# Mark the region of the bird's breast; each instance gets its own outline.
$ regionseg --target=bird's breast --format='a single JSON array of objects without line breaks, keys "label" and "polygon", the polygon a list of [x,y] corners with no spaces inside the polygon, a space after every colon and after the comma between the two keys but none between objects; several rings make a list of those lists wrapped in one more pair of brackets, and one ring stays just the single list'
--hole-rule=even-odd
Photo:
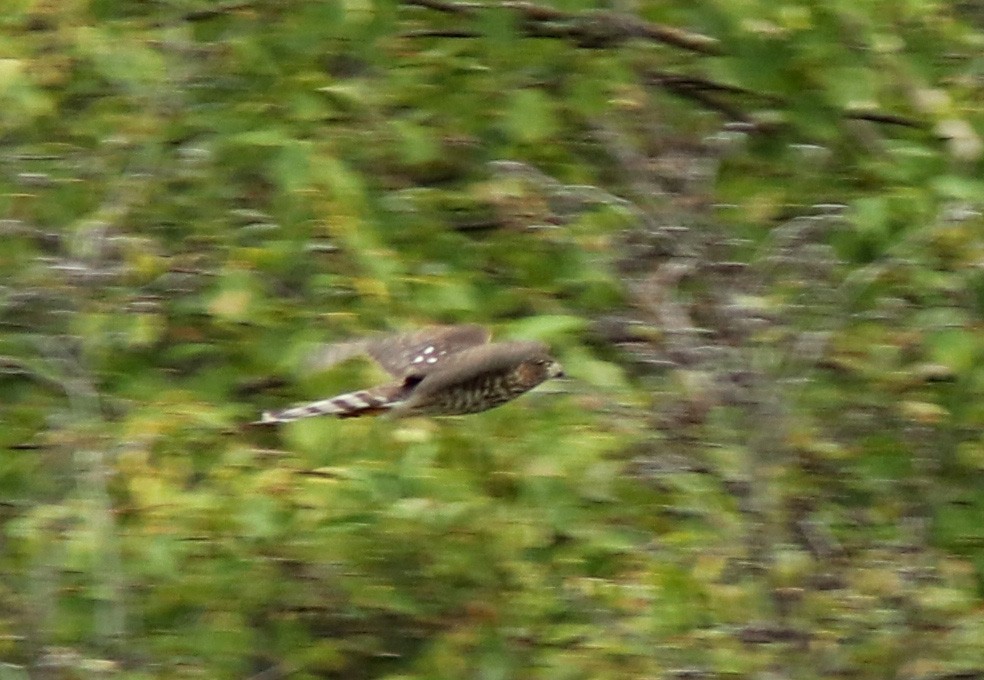
[{"label": "bird's breast", "polygon": [[447,385],[424,398],[419,399],[412,410],[418,413],[449,415],[459,415],[480,412],[500,405],[513,399],[529,389],[518,376],[513,373],[493,374],[479,376],[450,385]]}]

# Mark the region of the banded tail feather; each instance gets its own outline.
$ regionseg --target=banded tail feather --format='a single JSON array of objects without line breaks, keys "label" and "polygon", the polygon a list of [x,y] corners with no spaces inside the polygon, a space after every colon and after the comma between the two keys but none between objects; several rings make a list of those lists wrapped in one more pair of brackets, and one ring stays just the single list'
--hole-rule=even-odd
[{"label": "banded tail feather", "polygon": [[290,422],[309,417],[326,416],[334,416],[340,418],[348,418],[369,415],[377,415],[387,412],[401,402],[393,399],[395,391],[391,385],[383,387],[357,391],[325,399],[301,404],[284,410],[264,412],[257,424],[273,424]]}]

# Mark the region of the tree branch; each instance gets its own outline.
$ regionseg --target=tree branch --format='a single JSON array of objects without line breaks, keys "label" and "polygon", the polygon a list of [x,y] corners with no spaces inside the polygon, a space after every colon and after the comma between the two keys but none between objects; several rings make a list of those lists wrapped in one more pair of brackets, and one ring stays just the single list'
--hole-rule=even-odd
[{"label": "tree branch", "polygon": [[619,44],[633,38],[639,38],[705,54],[720,54],[719,41],[715,38],[670,26],[642,20],[630,15],[608,11],[586,12],[569,12],[524,1],[506,1],[499,3],[452,2],[447,0],[403,0],[403,4],[421,7],[459,16],[473,16],[479,11],[494,8],[504,8],[517,13],[524,21],[523,30],[531,37],[572,38],[583,47],[598,49]]}]

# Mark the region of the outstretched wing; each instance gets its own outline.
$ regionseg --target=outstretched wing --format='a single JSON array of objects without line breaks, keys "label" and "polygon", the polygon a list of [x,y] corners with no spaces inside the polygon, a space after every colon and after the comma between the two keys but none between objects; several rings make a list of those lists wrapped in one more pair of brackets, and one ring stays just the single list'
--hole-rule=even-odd
[{"label": "outstretched wing", "polygon": [[436,326],[409,333],[385,337],[368,341],[366,351],[382,368],[395,377],[403,379],[412,376],[421,377],[442,366],[448,358],[466,349],[487,343],[491,333],[481,325],[462,325]]},{"label": "outstretched wing", "polygon": [[331,344],[320,346],[306,362],[308,368],[314,370],[324,370],[358,355],[368,355],[392,376],[401,379],[411,376],[421,377],[442,365],[448,357],[465,349],[487,343],[490,337],[488,329],[478,325],[465,324],[459,325],[434,326],[412,332]]}]

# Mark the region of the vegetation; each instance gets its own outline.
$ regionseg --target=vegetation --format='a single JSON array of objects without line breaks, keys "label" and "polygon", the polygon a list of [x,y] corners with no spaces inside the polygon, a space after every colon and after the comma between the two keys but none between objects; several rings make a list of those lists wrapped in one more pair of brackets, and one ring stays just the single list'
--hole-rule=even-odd
[{"label": "vegetation", "polygon": [[[884,0],[454,2],[450,0],[170,0],[166,2],[8,0],[0,17],[0,522],[0,678],[679,678],[742,677],[967,678],[984,676],[984,113],[984,19],[976,3]],[[468,418],[309,420],[272,431],[246,426],[261,411],[371,382],[368,364],[312,374],[304,361],[321,342],[445,322],[489,323],[499,336],[547,340],[572,376],[501,408]]]}]

